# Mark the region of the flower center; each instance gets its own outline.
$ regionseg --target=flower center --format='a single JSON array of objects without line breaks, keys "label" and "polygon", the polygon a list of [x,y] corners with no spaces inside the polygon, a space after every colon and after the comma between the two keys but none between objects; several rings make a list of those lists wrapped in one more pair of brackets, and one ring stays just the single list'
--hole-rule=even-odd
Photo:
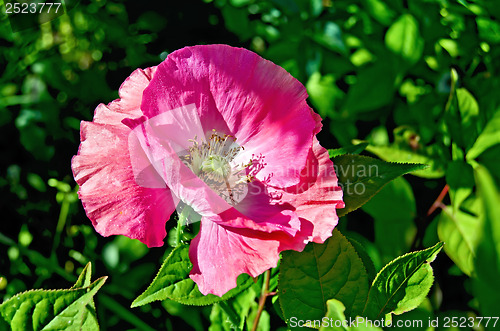
[{"label": "flower center", "polygon": [[240,201],[246,195],[247,189],[246,184],[252,180],[254,176],[247,174],[247,169],[252,163],[251,161],[245,164],[237,164],[233,161],[239,153],[244,150],[243,146],[237,145],[235,136],[224,134],[220,134],[214,129],[211,135],[207,142],[198,143],[197,136],[189,141],[193,144],[180,157],[184,164],[189,167],[192,171],[216,192],[229,203],[233,205]]},{"label": "flower center", "polygon": [[215,155],[210,155],[202,162],[201,167],[202,172],[207,174],[211,174],[215,177],[219,179],[228,179],[231,169],[229,162],[223,156]]}]

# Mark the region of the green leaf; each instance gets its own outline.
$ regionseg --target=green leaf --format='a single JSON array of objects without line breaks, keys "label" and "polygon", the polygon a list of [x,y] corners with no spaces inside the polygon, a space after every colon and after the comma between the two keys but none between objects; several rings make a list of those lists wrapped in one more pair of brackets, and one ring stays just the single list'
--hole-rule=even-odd
[{"label": "green leaf", "polygon": [[[99,330],[99,326],[95,309],[95,304],[93,298],[92,298],[89,303],[85,305],[85,310],[83,313],[83,318],[82,330]],[[90,286],[91,282],[91,278],[92,268],[91,262],[88,262],[79,276],[76,282],[71,289],[86,287]]]},{"label": "green leaf", "polygon": [[318,111],[323,118],[328,116],[332,116],[334,114],[335,100],[343,94],[341,92],[335,84],[335,80],[333,75],[327,75],[323,76],[318,72],[314,72],[310,77],[306,84],[307,92],[308,90],[309,97],[313,105]]},{"label": "green leaf", "polygon": [[376,270],[374,264],[372,260],[368,254],[366,248],[358,241],[346,235],[346,237],[353,247],[358,255],[360,257],[367,272],[367,276],[370,284],[373,281],[376,275]]},{"label": "green leaf", "polygon": [[438,159],[436,155],[433,155],[432,151],[424,150],[419,152],[401,148],[395,145],[383,146],[368,145],[366,150],[378,156],[383,160],[390,162],[406,162],[426,164],[427,168],[418,170],[412,173],[413,175],[425,178],[439,178],[445,175],[444,166],[441,160]]},{"label": "green leaf", "polygon": [[396,257],[409,251],[417,231],[414,221],[416,214],[416,207],[415,200],[411,186],[405,179],[400,177],[390,182],[376,195],[363,206],[363,210],[369,214],[374,218],[375,234],[375,243],[380,252],[384,264],[390,261]]},{"label": "green leaf", "polygon": [[404,14],[397,19],[389,28],[385,36],[385,43],[387,48],[397,55],[404,59],[409,65],[413,65],[421,58],[424,46],[424,41],[420,34],[418,24],[415,18],[409,14]]},{"label": "green leaf", "polygon": [[469,91],[464,88],[459,88],[456,92],[457,99],[458,103],[458,107],[461,117],[461,131],[463,135],[465,148],[468,150],[473,144],[477,137],[477,118],[479,114],[479,107],[477,102],[473,95]]},{"label": "green leaf", "polygon": [[384,1],[378,0],[364,0],[365,7],[369,14],[379,22],[386,26],[390,24],[394,20],[395,13]]},{"label": "green leaf", "polygon": [[351,324],[344,321],[348,321],[344,313],[345,307],[342,302],[335,299],[331,299],[327,301],[327,314],[325,315],[326,319],[321,320],[322,324],[319,330],[322,331],[355,331],[368,330],[373,331],[382,330],[381,328],[373,326],[362,317],[356,317],[357,323],[353,323],[353,327],[349,325]]},{"label": "green leaf", "polygon": [[392,67],[387,63],[380,61],[375,64],[363,67],[359,69],[356,81],[349,89],[347,94],[345,103],[341,112],[347,116],[355,113],[375,110],[390,103],[393,99],[395,88],[395,77],[392,71]]},{"label": "green leaf", "polygon": [[226,301],[217,303],[212,306],[210,317],[211,324],[209,330],[210,331],[225,330],[223,331],[239,330],[243,330],[251,308],[258,305],[255,301],[256,295],[252,288],[247,291],[241,292],[234,297]]},{"label": "green leaf", "polygon": [[369,267],[366,262],[364,267],[368,267],[367,271],[370,281],[368,282],[371,284],[377,273],[375,270],[380,270],[384,264],[382,264],[379,251],[377,246],[373,242],[369,240],[365,237],[357,232],[349,231],[344,231],[345,235],[354,247],[360,256],[360,257],[364,262],[363,254],[359,252],[358,247],[355,242],[357,242],[362,245],[362,247],[368,256],[371,261],[372,261],[375,273],[372,275]]},{"label": "green leaf", "polygon": [[479,107],[473,95],[465,89],[461,88],[454,90],[456,81],[452,81],[452,87],[451,97],[448,101],[444,118],[447,125],[446,129],[450,134],[453,141],[457,143],[457,145],[466,150],[470,149],[477,137],[477,119],[479,112]]},{"label": "green leaf", "polygon": [[345,313],[344,315],[345,307],[341,301],[335,299],[331,299],[327,301],[327,312],[325,316],[330,320],[334,320],[333,325],[321,326],[319,330],[322,331],[331,331],[336,330],[343,331],[348,329],[348,327],[339,326],[335,326],[335,321],[340,321],[342,322],[346,320]]},{"label": "green leaf", "polygon": [[458,161],[449,162],[446,174],[446,181],[449,186],[450,197],[453,206],[453,210],[457,210],[469,195],[472,193],[474,184],[473,171],[472,167],[468,164],[462,161]]},{"label": "green leaf", "polygon": [[479,302],[480,310],[483,316],[498,316],[498,302],[500,302],[500,285],[499,281],[500,275],[500,212],[498,211],[500,204],[500,195],[493,179],[487,170],[481,165],[475,166],[475,177],[478,189],[478,193],[482,201],[483,210],[480,229],[481,233],[476,253],[475,266],[475,271],[476,277],[473,278],[473,287],[475,295]]},{"label": "green leaf", "polygon": [[500,167],[498,166],[500,163],[500,144],[498,144],[484,151],[476,160],[471,162],[476,162],[476,161],[487,168],[491,175],[493,175],[498,183],[500,183]]},{"label": "green leaf", "polygon": [[321,21],[318,21],[319,25],[317,26],[317,30],[310,36],[312,40],[330,50],[341,54],[346,55],[347,51],[343,40],[342,31],[338,24],[337,24],[332,21],[328,21],[325,23],[321,23]]},{"label": "green leaf", "polygon": [[80,274],[76,282],[71,288],[72,289],[78,288],[87,287],[91,284],[91,272],[92,274],[91,261],[90,263],[89,261]]},{"label": "green leaf", "polygon": [[433,281],[433,273],[430,264],[436,257],[443,246],[442,241],[434,246],[424,250],[409,253],[399,257],[387,264],[378,274],[371,286],[363,315],[371,319],[379,319],[383,317],[387,314],[393,313],[398,315],[415,308],[424,300],[432,285]]},{"label": "green leaf", "polygon": [[330,158],[346,154],[358,154],[365,150],[365,148],[370,144],[366,142],[362,142],[362,143],[357,144],[346,147],[344,147],[336,149],[330,149],[328,150],[329,156]]},{"label": "green leaf", "polygon": [[238,326],[233,324],[227,317],[224,312],[218,304],[214,304],[211,311],[210,316],[210,320],[211,324],[208,331],[223,331],[240,330]]},{"label": "green leaf", "polygon": [[86,321],[85,315],[87,310],[81,308],[90,303],[93,297],[106,281],[107,277],[102,277],[87,287],[63,290],[32,290],[16,295],[0,305],[0,314],[13,330],[24,330],[28,329],[39,330],[81,330]]},{"label": "green leaf", "polygon": [[461,55],[460,48],[458,42],[452,39],[449,39],[443,38],[438,41],[439,45],[449,53],[451,57],[457,57],[457,56]]},{"label": "green leaf", "polygon": [[492,43],[500,43],[500,24],[496,21],[487,18],[481,17],[476,18],[477,25],[479,32],[479,37],[482,39]]},{"label": "green leaf", "polygon": [[439,217],[437,228],[439,239],[445,243],[444,251],[466,275],[471,276],[474,269],[473,265],[480,232],[478,227],[480,223],[476,217],[464,212],[445,207]]},{"label": "green leaf", "polygon": [[189,273],[192,268],[192,264],[189,259],[189,246],[181,244],[175,248],[165,260],[157,275],[147,289],[138,297],[132,302],[131,308],[144,305],[154,301],[169,299],[184,304],[202,306],[211,304],[229,299],[253,284],[252,278],[245,274],[240,275],[237,282],[238,286],[220,297],[212,294],[204,295],[200,292],[197,285],[189,277]]},{"label": "green leaf", "polygon": [[343,199],[345,203],[345,208],[337,210],[338,216],[340,217],[360,207],[373,197],[385,184],[398,177],[407,173],[425,168],[427,166],[420,164],[391,163],[365,156],[347,154],[338,156],[334,158],[334,167],[344,194]]},{"label": "green leaf", "polygon": [[[437,328],[429,327],[429,324],[434,316],[434,309],[428,297],[419,305],[419,307],[401,315],[391,315],[393,314],[386,315],[386,322],[390,317],[392,321],[392,326],[395,330],[399,330],[410,329],[414,331],[422,331],[439,330],[441,331],[445,328]],[[452,312],[447,310],[442,318],[445,316],[450,316]],[[452,328],[451,330],[457,331],[461,329],[457,328]],[[406,327],[397,327],[398,325],[404,326]],[[387,331],[393,328],[386,328]],[[433,325],[437,322],[435,321]],[[455,317],[455,314],[452,315]]]},{"label": "green leaf", "polygon": [[493,117],[489,121],[486,126],[473,145],[468,151],[466,157],[468,161],[476,159],[480,155],[485,151],[491,147],[495,145],[500,144],[500,110],[497,110]]},{"label": "green leaf", "polygon": [[252,34],[252,29],[248,18],[248,14],[245,8],[237,8],[230,6],[225,6],[221,8],[221,12],[224,18],[225,25],[228,30],[235,33],[239,35],[242,40],[248,39]]},{"label": "green leaf", "polygon": [[326,301],[333,298],[340,300],[346,304],[348,316],[355,316],[361,312],[368,292],[368,283],[366,271],[361,260],[350,243],[339,231],[335,229],[332,236],[324,244],[309,243],[302,252],[290,251],[283,251],[280,270],[279,289],[280,303],[286,320],[290,327],[290,317],[306,320],[320,319],[325,316],[327,310]]},{"label": "green leaf", "polygon": [[[256,289],[257,285],[252,287],[251,287],[246,291],[241,292],[234,297],[226,301],[217,303],[212,306],[210,317],[211,324],[208,330],[211,331],[222,331],[245,330],[251,330],[258,310],[258,304],[256,300],[257,296]],[[264,310],[261,314],[257,328],[257,331],[269,331],[270,323],[270,315]]]}]

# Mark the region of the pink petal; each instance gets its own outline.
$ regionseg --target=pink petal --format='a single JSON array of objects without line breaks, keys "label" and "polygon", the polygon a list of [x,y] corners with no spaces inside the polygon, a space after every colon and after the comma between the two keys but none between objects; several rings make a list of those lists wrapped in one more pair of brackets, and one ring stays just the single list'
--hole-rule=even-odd
[{"label": "pink petal", "polygon": [[190,276],[197,284],[201,293],[206,294],[210,293],[221,296],[237,285],[236,279],[241,273],[246,273],[255,278],[268,269],[276,266],[279,259],[279,253],[285,249],[293,249],[301,251],[305,247],[304,236],[300,235],[294,238],[281,233],[270,234],[252,230],[228,228],[217,224],[217,217],[203,217],[200,232],[191,242],[189,255],[193,266]]},{"label": "pink petal", "polygon": [[[129,148],[131,152],[133,169],[136,176],[146,170],[148,174],[153,172],[157,174],[161,180],[156,184],[150,185],[149,180],[153,177],[148,175],[146,180],[138,180],[139,185],[150,187],[156,187],[161,183],[167,186],[173,194],[185,203],[189,205],[200,215],[215,215],[232,207],[222,198],[180,160],[178,153],[189,146],[187,140],[183,146],[176,144],[176,136],[184,136],[175,123],[165,124],[171,121],[170,115],[174,112],[166,112],[136,126],[129,137]],[[186,114],[190,107],[181,107]],[[146,168],[149,164],[155,171]]]},{"label": "pink petal", "polygon": [[154,72],[154,68],[143,70],[137,69],[122,85],[120,89],[120,95],[122,99],[114,101],[107,106],[101,104],[97,107],[94,117],[94,122],[81,122],[81,143],[78,153],[72,160],[72,168],[75,179],[80,186],[79,195],[87,214],[97,231],[104,236],[121,234],[141,241],[150,247],[161,246],[166,235],[165,224],[175,208],[170,191],[164,186],[160,188],[147,188],[137,185],[132,169],[130,157],[128,150],[128,137],[131,130],[121,122],[124,118],[140,116],[141,112],[139,108],[142,91],[149,81]]},{"label": "pink petal", "polygon": [[307,94],[305,88],[283,69],[247,50],[221,45],[203,46],[187,47],[170,54],[164,62],[158,66],[158,70],[144,93],[142,108],[145,115],[150,118],[167,111],[183,106],[194,104],[198,110],[205,132],[215,129],[223,133],[234,135],[245,148],[244,157],[248,159],[254,154],[264,156],[264,161],[268,164],[255,176],[260,180],[268,179],[271,185],[285,187],[297,184],[300,179],[300,171],[304,167],[313,136],[320,129],[319,117],[313,114],[306,102]]},{"label": "pink petal", "polygon": [[334,228],[338,222],[338,217],[336,213],[336,208],[344,208],[344,204],[342,200],[342,191],[338,184],[338,180],[333,166],[333,162],[329,159],[328,151],[321,146],[316,138],[314,138],[314,143],[310,152],[306,167],[302,172],[301,182],[296,186],[287,188],[283,192],[282,201],[285,201],[296,207],[295,211],[300,218],[310,221],[314,227],[311,240],[318,243],[322,243],[331,235]]},{"label": "pink petal", "polygon": [[332,232],[338,221],[335,208],[343,208],[342,193],[333,167],[333,163],[329,158],[328,153],[319,143],[315,137],[314,142],[308,158],[306,167],[302,170],[300,183],[285,190],[278,189],[275,193],[281,193],[281,201],[286,205],[295,207],[294,214],[298,215],[300,223],[294,236],[285,232],[265,232],[230,226],[239,222],[239,218],[249,217],[255,220],[262,211],[257,209],[252,203],[267,205],[262,202],[263,196],[258,195],[252,199],[250,194],[248,200],[240,206],[241,214],[234,208],[214,217],[203,217],[199,235],[191,242],[190,258],[194,266],[189,276],[198,284],[200,291],[204,294],[212,293],[220,296],[236,286],[236,278],[242,273],[246,273],[255,278],[267,269],[276,265],[281,251],[290,249],[298,251],[302,251],[306,244],[311,241],[321,243],[331,236]]},{"label": "pink petal", "polygon": [[[213,189],[191,171],[179,158],[179,153],[188,148],[187,144],[180,146],[184,142],[178,138],[186,135],[183,131],[192,131],[196,133],[195,127],[199,124],[189,115],[196,111],[195,107],[185,106],[159,115],[136,126],[129,138],[129,148],[133,160],[132,164],[137,182],[146,187],[159,187],[166,184],[174,195],[191,207],[199,214],[203,216],[213,216],[221,214],[220,219],[224,221],[224,225],[233,227],[246,228],[268,232],[283,231],[293,235],[300,229],[300,222],[290,206],[284,206],[272,205],[265,186],[257,180],[246,185],[247,194],[237,200],[234,206],[229,204]],[[156,178],[152,175],[145,175],[146,181],[136,174],[149,173],[148,168],[151,164],[154,168],[153,172],[161,177],[151,185],[149,179]]]},{"label": "pink petal", "polygon": [[276,231],[285,233],[294,237],[301,228],[301,223],[297,215],[294,211],[294,207],[288,204],[276,204],[272,202],[265,186],[256,180],[248,184],[248,194],[232,208],[220,213],[217,218],[212,218],[212,221],[222,225],[234,228],[243,228],[261,231],[270,233]]}]

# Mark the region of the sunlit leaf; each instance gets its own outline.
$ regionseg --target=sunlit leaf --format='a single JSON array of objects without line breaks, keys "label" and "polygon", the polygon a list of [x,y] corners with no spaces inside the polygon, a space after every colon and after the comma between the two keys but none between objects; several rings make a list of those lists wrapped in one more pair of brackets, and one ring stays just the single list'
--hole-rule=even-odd
[{"label": "sunlit leaf", "polygon": [[405,60],[411,65],[415,64],[422,56],[424,41],[420,34],[418,23],[412,15],[408,14],[404,14],[393,23],[385,35],[385,43],[387,48]]},{"label": "sunlit leaf", "polygon": [[217,303],[213,305],[210,317],[211,324],[209,330],[210,331],[218,331],[244,330],[244,327],[246,320],[249,316],[250,308],[258,306],[255,301],[256,295],[253,290],[249,290],[240,293],[229,300],[221,303]]},{"label": "sunlit leaf", "polygon": [[473,286],[474,292],[479,302],[481,313],[485,316],[498,316],[498,302],[500,302],[500,282],[498,281],[500,274],[500,214],[498,211],[500,204],[500,194],[492,177],[483,166],[477,165],[475,168],[475,177],[480,197],[482,201],[484,211],[480,228],[481,232],[474,265],[476,277],[473,278]]},{"label": "sunlit leaf", "polygon": [[311,101],[314,107],[318,110],[319,114],[323,117],[331,116],[334,112],[335,103],[336,99],[339,95],[342,95],[340,91],[336,86],[334,77],[331,75],[320,76],[322,75],[318,72],[314,72],[310,77],[306,84],[306,87]]},{"label": "sunlit leaf", "polygon": [[358,144],[340,148],[336,149],[332,149],[328,150],[329,156],[330,158],[346,154],[358,154],[365,150],[365,149],[368,145],[368,143],[364,142],[365,143],[360,143]]},{"label": "sunlit leaf", "polygon": [[192,264],[189,259],[189,245],[178,245],[165,260],[154,280],[142,294],[133,301],[131,307],[136,307],[144,305],[154,301],[169,299],[183,304],[204,306],[229,299],[253,284],[252,278],[245,274],[238,276],[238,286],[220,297],[212,294],[204,295],[199,291],[198,287],[193,280],[189,278],[189,273],[192,268]]},{"label": "sunlit leaf", "polygon": [[[342,321],[346,320],[345,313],[344,315],[345,307],[339,300],[333,299],[331,299],[327,301],[327,312],[325,316],[329,319],[333,320],[334,321]],[[342,326],[336,327],[334,322],[332,328],[332,325],[326,326],[322,326],[319,331],[335,330],[339,330],[341,331],[349,329],[347,328]]]},{"label": "sunlit leaf", "polygon": [[[450,134],[453,141],[460,147],[468,151],[472,146],[477,137],[477,120],[479,112],[479,107],[474,97],[470,92],[463,88],[454,89],[457,82],[453,82],[452,85],[453,90],[451,93],[452,98],[448,102],[446,106],[446,111],[444,116],[447,126],[447,130]],[[452,71],[452,78],[454,75],[455,71]]]},{"label": "sunlit leaf", "polygon": [[[92,298],[89,303],[85,305],[83,315],[83,319],[82,330],[99,330],[99,326],[95,309],[95,304],[93,298]],[[90,286],[91,282],[92,265],[89,261],[80,274],[76,282],[71,289]]]},{"label": "sunlit leaf", "polygon": [[92,269],[90,261],[84,268],[80,274],[76,282],[71,288],[72,289],[73,289],[90,286],[91,282],[91,277]]},{"label": "sunlit leaf", "polygon": [[443,162],[435,155],[429,154],[423,154],[424,151],[420,152],[400,148],[392,145],[386,146],[380,146],[368,145],[366,150],[376,155],[382,159],[389,162],[404,162],[419,163],[427,165],[428,167],[424,169],[419,169],[411,173],[414,175],[425,178],[439,178],[445,175]]},{"label": "sunlit leaf", "polygon": [[[364,330],[368,331],[372,331],[383,330],[379,327],[373,326],[368,322],[363,322],[365,319],[361,317],[356,317],[356,323],[349,323],[349,321],[346,317],[344,313],[345,307],[341,301],[335,299],[331,299],[327,301],[327,314],[325,315],[326,319],[322,319],[321,322],[322,324],[319,330],[322,331],[360,331]],[[373,321],[370,322],[373,324]]]},{"label": "sunlit leaf", "polygon": [[479,36],[483,39],[489,42],[496,43],[500,43],[500,22],[487,18],[481,17],[476,18],[477,25],[479,32]]},{"label": "sunlit leaf", "polygon": [[481,224],[477,218],[467,213],[447,207],[441,212],[438,223],[437,228],[439,239],[445,243],[444,251],[466,275],[471,276],[472,272],[476,249],[480,232],[478,226]]},{"label": "sunlit leaf", "polygon": [[386,26],[390,24],[393,20],[396,14],[384,1],[380,0],[365,0],[363,1],[366,5],[367,10],[377,21]]},{"label": "sunlit leaf", "polygon": [[479,107],[477,102],[473,95],[469,91],[464,88],[459,88],[456,92],[457,99],[458,103],[458,108],[460,112],[461,118],[461,132],[463,136],[464,144],[464,148],[469,149],[474,143],[476,139],[478,134],[477,129],[477,120],[479,113]]},{"label": "sunlit leaf", "polygon": [[[90,323],[86,321],[90,318],[95,318],[95,316],[89,316],[88,310],[81,308],[87,306],[91,302],[93,297],[106,281],[107,277],[103,277],[86,287],[74,288],[66,290],[32,290],[17,295],[4,302],[0,307],[0,313],[5,322],[9,324],[12,330],[25,330],[29,329],[38,330],[81,330],[84,325],[91,326],[93,331],[97,327],[97,323]],[[84,284],[86,275],[82,274],[76,285]]]},{"label": "sunlit leaf", "polygon": [[478,157],[482,153],[489,148],[495,145],[500,144],[500,109],[495,114],[490,120],[473,145],[466,154],[467,160],[472,160]]},{"label": "sunlit leaf", "polygon": [[415,308],[424,300],[432,285],[434,279],[432,269],[430,265],[442,248],[443,243],[441,242],[427,249],[406,254],[397,258],[389,263],[379,272],[370,289],[364,312],[363,314],[372,319],[378,319],[385,316],[386,314],[393,313],[398,315]]}]

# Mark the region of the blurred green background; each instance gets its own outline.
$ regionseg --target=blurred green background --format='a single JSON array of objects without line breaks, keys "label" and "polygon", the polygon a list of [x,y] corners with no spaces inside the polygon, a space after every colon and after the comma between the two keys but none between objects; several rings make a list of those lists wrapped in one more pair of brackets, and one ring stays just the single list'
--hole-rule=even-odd
[{"label": "blurred green background", "polygon": [[[488,305],[482,290],[472,282],[477,265],[490,265],[485,280],[500,277],[500,252],[489,260],[476,258],[476,249],[496,249],[490,244],[500,241],[500,231],[494,231],[500,210],[485,201],[485,193],[498,201],[500,146],[499,78],[500,6],[493,0],[268,0],[164,1],[76,1],[66,7],[67,13],[43,24],[18,16],[7,16],[1,0],[0,32],[0,208],[2,215],[0,238],[0,299],[30,288],[67,288],[88,261],[93,261],[96,276],[111,276],[96,298],[97,314],[103,330],[209,329],[211,307],[188,307],[165,301],[130,310],[130,303],[148,285],[166,252],[165,248],[147,249],[144,245],[124,237],[103,238],[96,234],[76,195],[77,188],[71,174],[70,159],[78,150],[80,120],[91,120],[96,106],[116,99],[118,87],[134,69],[156,65],[173,51],[187,45],[221,43],[248,48],[288,70],[307,87],[310,105],[324,118],[319,140],[327,148],[336,148],[363,141],[369,142],[366,152],[388,161],[427,163],[430,168],[390,183],[367,206],[341,219],[340,228],[365,246],[377,269],[403,253],[445,240],[445,251],[433,265],[437,281],[426,302],[403,318],[433,318],[437,316],[498,316],[500,308]],[[478,187],[473,168],[479,167],[491,175],[490,187]],[[269,305],[271,331],[285,325]],[[500,293],[499,286],[483,282],[488,289]],[[442,191],[436,210],[427,213]],[[483,238],[488,229],[492,230],[491,242]],[[212,325],[212,330],[223,330],[228,327]],[[477,248],[480,241],[490,245]]]}]

